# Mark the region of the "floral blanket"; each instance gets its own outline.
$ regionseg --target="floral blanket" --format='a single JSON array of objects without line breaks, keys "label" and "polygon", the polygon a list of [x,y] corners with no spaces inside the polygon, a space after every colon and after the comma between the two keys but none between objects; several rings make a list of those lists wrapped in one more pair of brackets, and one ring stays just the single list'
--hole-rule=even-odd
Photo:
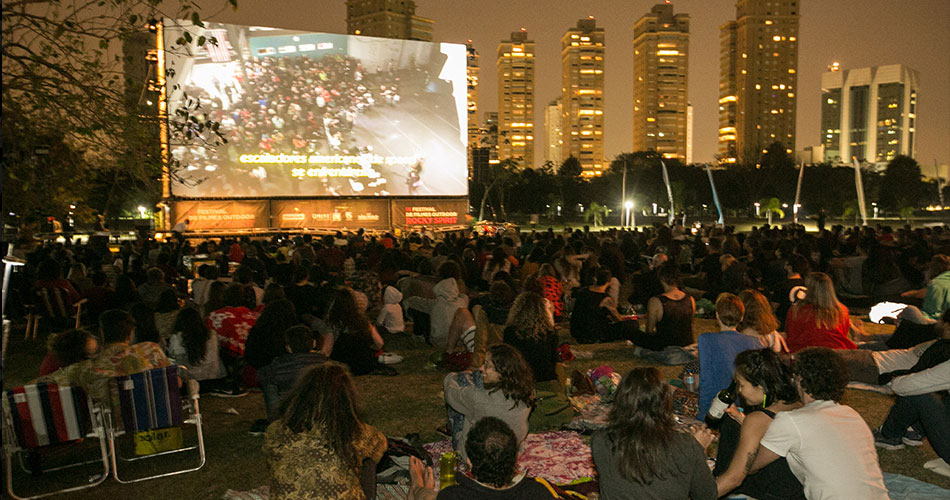
[{"label": "floral blanket", "polygon": [[[527,435],[524,445],[524,450],[518,460],[519,467],[529,475],[542,478],[553,484],[564,485],[581,478],[594,477],[595,471],[589,446],[584,442],[578,433],[571,431],[555,431]],[[453,451],[449,440],[422,445],[433,458],[436,465],[442,453]]]}]

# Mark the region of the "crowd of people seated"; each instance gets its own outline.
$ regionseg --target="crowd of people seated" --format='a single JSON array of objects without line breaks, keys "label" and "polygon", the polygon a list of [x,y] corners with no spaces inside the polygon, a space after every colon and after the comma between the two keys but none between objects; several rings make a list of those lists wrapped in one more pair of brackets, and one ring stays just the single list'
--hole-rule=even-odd
[{"label": "crowd of people seated", "polygon": [[[565,380],[560,329],[579,343],[626,341],[630,358],[655,356],[668,351],[697,352],[699,419],[719,392],[734,382],[740,397],[721,427],[718,463],[711,473],[703,457],[712,433],[700,426],[684,426],[672,415],[671,388],[654,369],[634,369],[618,386],[607,428],[590,438],[604,498],[714,498],[734,490],[762,498],[819,498],[824,490],[855,498],[885,498],[874,445],[887,449],[929,441],[939,457],[925,467],[949,476],[950,304],[941,294],[950,248],[950,234],[939,228],[877,232],[870,228],[835,228],[815,234],[796,228],[757,228],[739,235],[728,228],[705,228],[693,235],[680,227],[659,226],[638,231],[510,231],[493,235],[411,233],[402,238],[356,233],[285,238],[124,242],[116,253],[89,245],[51,244],[30,249],[26,271],[13,276],[12,287],[28,300],[38,288],[57,288],[72,303],[87,298],[87,328],[52,336],[40,374],[46,380],[85,387],[93,397],[108,400],[108,378],[172,364],[183,365],[182,378],[198,380],[201,392],[234,398],[257,386],[264,399],[251,433],[263,434],[276,499],[348,491],[356,498],[368,489],[366,462],[377,462],[386,439],[361,417],[351,377],[398,376],[399,354],[385,351],[394,336],[413,336],[431,346],[433,364],[450,370],[443,380],[447,435],[463,459],[472,462],[473,480],[439,493],[439,498],[475,498],[482,487],[498,491],[539,491],[529,479],[506,471],[481,469],[478,462],[516,453],[528,432],[528,418],[536,402],[536,384]],[[937,320],[914,323],[915,346],[894,351],[872,343],[842,301],[914,300],[915,295],[883,285],[872,264],[855,266],[872,258],[893,261],[908,289],[925,299],[896,320],[904,324],[924,314]],[[899,396],[885,421],[873,433],[855,411],[839,403],[847,381],[862,378],[890,387]],[[692,318],[703,311],[716,319],[719,330],[697,335]],[[318,462],[322,474],[302,480],[295,475],[306,459]],[[426,472],[415,466],[416,494],[428,495]],[[299,447],[320,447],[324,454],[302,459]],[[876,285],[853,292],[857,278]],[[620,290],[634,289],[623,302]]]}]

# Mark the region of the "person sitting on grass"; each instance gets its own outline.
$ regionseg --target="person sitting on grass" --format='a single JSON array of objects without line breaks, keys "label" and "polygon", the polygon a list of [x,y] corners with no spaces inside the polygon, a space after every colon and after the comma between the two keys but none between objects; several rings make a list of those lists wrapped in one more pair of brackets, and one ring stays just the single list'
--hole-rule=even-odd
[{"label": "person sitting on grass", "polygon": [[747,334],[740,333],[736,329],[742,320],[745,310],[743,304],[736,295],[729,293],[722,293],[716,301],[716,318],[721,331],[701,334],[698,340],[698,351],[700,367],[698,408],[699,408],[698,418],[703,419],[717,393],[731,384],[733,377],[733,363],[739,353],[748,350],[761,349],[764,345],[757,333]]},{"label": "person sitting on grass", "polygon": [[789,352],[784,337],[778,333],[779,322],[768,300],[761,292],[751,289],[740,292],[739,297],[746,309],[742,319],[736,330],[746,335],[758,335],[765,346],[778,353]]},{"label": "person sitting on grass", "polygon": [[443,380],[444,396],[448,414],[448,427],[444,430],[452,437],[453,447],[465,459],[465,438],[474,423],[485,417],[498,417],[508,424],[515,433],[520,444],[528,434],[528,419],[535,399],[535,382],[529,365],[516,349],[506,344],[498,344],[489,348],[482,369],[478,371],[450,373]]},{"label": "person sitting on grass", "polygon": [[319,352],[313,351],[317,345],[312,329],[305,325],[297,325],[290,328],[280,336],[285,339],[286,345],[285,349],[286,353],[278,357],[259,372],[259,381],[265,401],[267,420],[255,422],[258,426],[252,429],[252,434],[257,431],[263,432],[266,424],[279,418],[279,408],[282,401],[292,389],[294,383],[302,372],[318,364],[326,362],[327,358]]},{"label": "person sitting on grass", "polygon": [[874,353],[885,355],[890,365],[887,372],[880,376],[879,382],[886,383],[897,396],[896,400],[882,425],[874,431],[875,446],[890,450],[902,449],[904,445],[921,446],[923,437],[927,438],[938,457],[925,463],[923,467],[950,478],[950,404],[950,324],[950,310],[949,309],[933,327],[940,335],[939,339],[923,343],[912,349]]},{"label": "person sitting on grass", "polygon": [[472,476],[457,472],[454,476],[457,484],[436,490],[433,470],[416,457],[410,457],[410,474],[411,484],[407,500],[480,500],[484,499],[501,500],[542,500],[559,498],[549,484],[543,478],[532,478],[516,469],[520,441],[510,427],[503,420],[493,417],[485,417],[478,421],[469,432],[466,441],[469,449],[467,462]]},{"label": "person sitting on grass", "polygon": [[762,500],[788,500],[805,498],[802,485],[791,472],[785,459],[776,460],[757,473],[749,476],[746,470],[747,459],[755,454],[760,441],[777,413],[799,408],[798,394],[791,380],[790,369],[774,351],[768,348],[741,352],[735,358],[735,379],[741,400],[737,402],[745,411],[739,412],[734,405],[728,409],[729,417],[723,417],[714,472],[720,497],[729,493],[744,494]]},{"label": "person sitting on grass", "polygon": [[673,264],[665,264],[657,270],[658,278],[663,288],[663,292],[649,299],[647,303],[647,319],[646,330],[637,332],[632,340],[636,347],[656,351],[660,351],[669,346],[688,346],[695,341],[693,336],[692,321],[695,310],[695,300],[679,288],[679,277],[677,267]]},{"label": "person sitting on grass", "polygon": [[843,360],[834,350],[824,347],[810,347],[795,354],[792,367],[793,379],[803,406],[798,409],[778,413],[761,440],[757,452],[747,460],[747,472],[753,474],[782,457],[786,458],[793,474],[803,485],[806,498],[889,499],[888,491],[885,485],[874,444],[874,438],[864,419],[851,407],[839,404],[848,381],[847,367]]},{"label": "person sitting on grass", "polygon": [[570,328],[572,337],[580,343],[586,344],[600,342],[607,342],[635,338],[638,325],[636,321],[625,321],[618,311],[616,302],[607,293],[611,278],[611,271],[605,266],[596,271],[594,284],[580,289],[574,292],[575,304],[571,315]]},{"label": "person sitting on grass", "polygon": [[396,371],[390,367],[382,364],[378,360],[376,355],[382,348],[384,343],[378,332],[358,306],[352,293],[346,289],[340,288],[333,292],[333,298],[327,314],[327,323],[334,336],[330,358],[347,365],[352,373],[358,376],[373,373],[388,375],[397,375]]},{"label": "person sitting on grass", "polygon": [[807,290],[805,298],[790,308],[786,318],[787,344],[790,352],[794,353],[810,346],[821,346],[833,349],[856,349],[857,345],[848,337],[851,326],[848,308],[838,301],[831,278],[826,273],[812,272],[805,279]]},{"label": "person sitting on grass", "polygon": [[353,380],[345,365],[335,362],[319,363],[302,374],[280,406],[280,418],[267,427],[262,450],[270,474],[270,499],[275,500],[300,500],[316,498],[333,498],[346,499],[375,498],[375,467],[387,448],[387,440],[379,430],[363,422],[362,417],[363,408]]},{"label": "person sitting on grass", "polygon": [[504,331],[504,342],[516,348],[530,365],[536,382],[558,379],[558,336],[555,328],[552,314],[548,306],[549,302],[536,292],[524,292],[517,297],[509,313]]},{"label": "person sitting on grass", "polygon": [[174,332],[169,340],[168,354],[176,363],[185,367],[189,378],[199,381],[209,381],[202,389],[210,390],[217,384],[227,383],[224,379],[227,373],[220,359],[218,338],[205,324],[196,308],[183,308],[178,314],[173,327]]},{"label": "person sitting on grass", "polygon": [[609,413],[607,427],[594,433],[591,438],[591,453],[598,473],[601,499],[678,499],[711,500],[717,498],[716,484],[707,464],[704,450],[712,442],[713,434],[704,425],[694,430],[693,435],[678,430],[672,407],[671,389],[655,367],[634,369],[623,378],[616,391],[613,406]]}]

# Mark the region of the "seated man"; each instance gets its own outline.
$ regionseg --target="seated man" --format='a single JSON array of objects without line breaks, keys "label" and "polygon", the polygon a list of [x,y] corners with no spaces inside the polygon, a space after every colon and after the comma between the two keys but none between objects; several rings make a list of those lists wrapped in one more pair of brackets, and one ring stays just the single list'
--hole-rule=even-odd
[{"label": "seated man", "polygon": [[803,485],[806,498],[855,498],[884,500],[889,498],[880,468],[872,434],[862,417],[851,407],[839,404],[847,383],[847,366],[834,350],[822,347],[809,347],[795,354],[793,370],[796,387],[804,404],[801,408],[777,414],[769,427],[748,467],[749,473],[754,473],[781,457],[786,457],[791,471]]},{"label": "seated man", "polygon": [[466,443],[471,476],[456,472],[455,477],[456,484],[436,491],[432,469],[423,466],[422,462],[414,457],[410,458],[410,469],[411,483],[408,500],[422,500],[513,499],[526,500],[559,498],[544,479],[527,477],[524,472],[517,474],[516,465],[519,449],[519,443],[513,431],[502,420],[492,417],[485,417],[473,426],[469,432]]},{"label": "seated man", "polygon": [[[316,343],[313,332],[307,325],[298,325],[290,328],[284,333],[288,353],[278,357],[269,364],[258,371],[258,382],[261,387],[265,402],[268,421],[275,421],[279,416],[279,405],[285,395],[289,393],[300,373],[317,364],[326,362],[327,358],[319,352],[315,352]],[[262,434],[266,425],[258,424],[259,429]]]},{"label": "seated man", "polygon": [[142,342],[132,345],[130,343],[135,327],[134,321],[128,312],[118,309],[106,311],[100,316],[99,321],[103,344],[100,354],[91,359],[70,365],[38,380],[63,385],[80,386],[94,399],[101,402],[110,402],[109,381],[115,377],[129,375],[157,368],[169,366],[170,363],[159,345],[152,342]]},{"label": "seated man", "polygon": [[[924,467],[950,478],[950,407],[950,330],[946,321],[950,313],[946,313],[936,326],[942,335],[941,339],[924,343],[912,349],[891,351],[887,359],[893,367],[903,366],[881,374],[880,382],[887,383],[898,397],[883,423],[874,433],[876,446],[890,450],[902,449],[905,445],[920,446],[925,435],[939,457],[924,464]],[[923,436],[912,427],[923,430]]]}]

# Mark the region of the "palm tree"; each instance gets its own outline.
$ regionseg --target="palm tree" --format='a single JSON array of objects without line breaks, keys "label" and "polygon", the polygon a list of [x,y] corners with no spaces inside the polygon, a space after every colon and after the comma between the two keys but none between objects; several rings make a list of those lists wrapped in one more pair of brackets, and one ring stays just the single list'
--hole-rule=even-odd
[{"label": "palm tree", "polygon": [[589,208],[585,213],[585,222],[590,222],[592,221],[595,228],[603,225],[603,221],[612,210],[608,207],[600,204],[596,202],[592,202]]},{"label": "palm tree", "polygon": [[772,226],[773,220],[773,214],[777,214],[781,220],[785,217],[784,211],[781,208],[781,204],[778,198],[772,197],[774,198],[763,199],[760,203],[760,208],[766,215],[768,219],[768,225]]}]

